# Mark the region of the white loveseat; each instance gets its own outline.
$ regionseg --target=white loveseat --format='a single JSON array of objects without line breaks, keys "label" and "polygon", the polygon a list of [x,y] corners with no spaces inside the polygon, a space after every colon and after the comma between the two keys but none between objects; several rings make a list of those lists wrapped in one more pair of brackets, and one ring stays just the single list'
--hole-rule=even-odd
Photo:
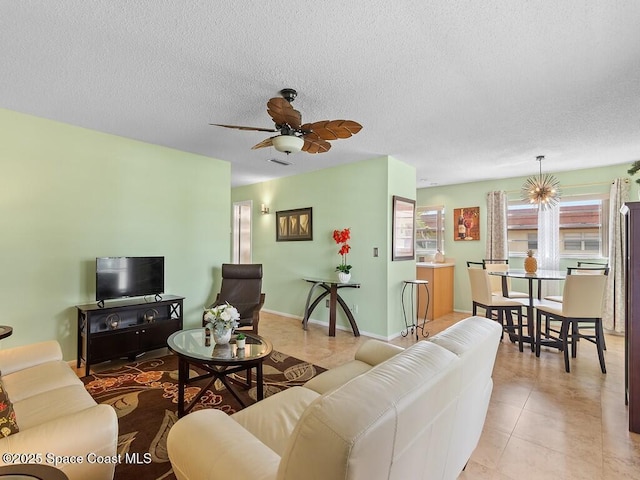
[{"label": "white loveseat", "polygon": [[353,362],[319,375],[302,387],[294,387],[267,398],[231,416],[215,409],[201,410],[183,417],[172,428],[168,436],[168,453],[178,480],[248,479],[313,480],[440,479],[453,480],[459,475],[476,446],[482,430],[493,385],[491,376],[502,329],[497,323],[482,317],[470,317],[456,324],[427,341],[421,341],[403,351],[372,339],[362,346]]},{"label": "white loveseat", "polygon": [[[113,478],[115,466],[112,459],[116,454],[118,431],[117,415],[111,406],[97,404],[86,390],[82,382],[68,364],[63,361],[60,346],[55,340],[19,347],[0,350],[0,369],[2,382],[13,406],[19,431],[0,439],[0,465],[16,463],[40,463],[56,466],[72,480],[109,480]],[[111,458],[111,463],[102,463],[107,457]],[[4,456],[5,453],[14,454],[25,454]]]}]

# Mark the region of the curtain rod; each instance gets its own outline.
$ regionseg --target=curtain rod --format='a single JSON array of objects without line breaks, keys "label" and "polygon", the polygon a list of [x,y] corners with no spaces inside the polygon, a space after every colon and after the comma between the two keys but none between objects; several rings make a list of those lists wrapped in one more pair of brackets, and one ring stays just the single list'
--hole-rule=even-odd
[{"label": "curtain rod", "polygon": [[[570,185],[560,185],[561,189],[566,189],[586,187],[596,186],[609,185],[613,184],[615,182],[593,182],[595,183],[590,183]],[[505,192],[508,194],[517,193],[521,191],[522,190],[509,190]],[[623,179],[625,183],[629,183],[629,178],[623,178]]]}]

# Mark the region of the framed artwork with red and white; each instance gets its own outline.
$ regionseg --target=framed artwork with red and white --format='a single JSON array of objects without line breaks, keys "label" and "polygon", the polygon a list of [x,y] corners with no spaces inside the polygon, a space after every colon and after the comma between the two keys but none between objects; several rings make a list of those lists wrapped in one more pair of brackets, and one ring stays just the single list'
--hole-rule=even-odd
[{"label": "framed artwork with red and white", "polygon": [[453,210],[454,238],[455,241],[463,241],[480,240],[480,222],[479,217],[480,207],[467,207],[463,208],[457,208]]}]

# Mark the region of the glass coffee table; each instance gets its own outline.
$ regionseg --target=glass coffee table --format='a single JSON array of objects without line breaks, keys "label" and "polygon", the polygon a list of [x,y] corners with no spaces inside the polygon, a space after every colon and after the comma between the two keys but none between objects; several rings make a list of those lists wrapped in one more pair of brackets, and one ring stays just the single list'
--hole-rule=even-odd
[{"label": "glass coffee table", "polygon": [[[178,381],[178,417],[182,417],[190,411],[204,393],[216,380],[220,380],[242,406],[246,406],[231,384],[240,385],[247,389],[251,387],[251,369],[256,368],[256,378],[257,400],[262,400],[264,396],[263,377],[263,362],[273,349],[271,342],[256,334],[243,332],[246,336],[245,349],[237,349],[234,335],[228,345],[217,345],[212,339],[209,346],[205,346],[205,328],[199,328],[195,329],[183,330],[174,333],[167,339],[168,347],[179,357]],[[190,404],[185,405],[185,386],[204,379],[211,379]],[[247,371],[246,384],[228,376],[243,370]],[[192,378],[188,377],[191,365],[198,367],[208,372]]]},{"label": "glass coffee table", "polygon": [[0,467],[0,479],[15,480],[68,480],[68,476],[60,470],[52,466],[43,464],[17,464]]}]

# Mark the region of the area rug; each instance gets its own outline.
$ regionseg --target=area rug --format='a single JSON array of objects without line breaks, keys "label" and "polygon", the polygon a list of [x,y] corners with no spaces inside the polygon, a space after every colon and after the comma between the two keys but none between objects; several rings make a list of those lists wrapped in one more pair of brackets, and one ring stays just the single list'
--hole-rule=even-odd
[{"label": "area rug", "polygon": [[[143,360],[87,376],[82,379],[88,391],[97,402],[110,405],[117,411],[119,428],[118,453],[121,459],[115,470],[115,480],[175,480],[167,454],[166,439],[168,431],[177,420],[178,374],[178,361],[176,356],[168,355],[160,358]],[[284,354],[274,351],[263,364],[264,396],[269,396],[290,387],[303,384],[325,369]],[[221,382],[217,381],[202,396],[192,411],[208,408],[215,408],[231,414],[243,408]],[[256,384],[249,389],[237,387],[236,391],[246,405],[256,402]],[[209,381],[204,380],[185,388],[185,398],[189,403]],[[230,375],[240,380],[244,379],[245,372]],[[192,376],[203,372],[193,368]]]}]

